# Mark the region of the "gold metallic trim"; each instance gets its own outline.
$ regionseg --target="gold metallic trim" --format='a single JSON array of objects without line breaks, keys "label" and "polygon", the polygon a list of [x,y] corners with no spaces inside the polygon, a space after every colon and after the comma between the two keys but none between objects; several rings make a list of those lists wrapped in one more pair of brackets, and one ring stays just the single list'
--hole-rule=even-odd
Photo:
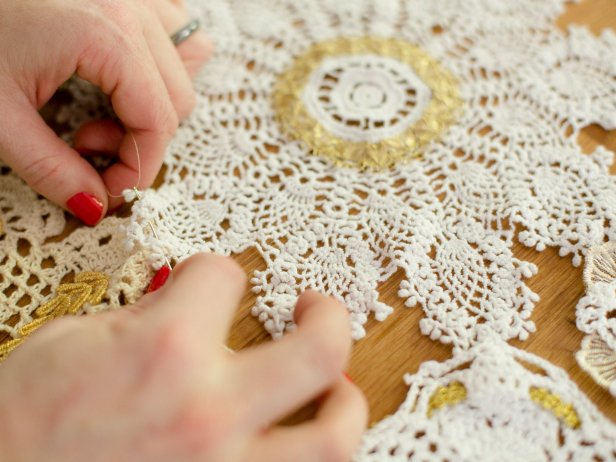
[{"label": "gold metallic trim", "polygon": [[428,410],[427,414],[430,419],[435,411],[447,406],[453,406],[467,399],[467,389],[461,382],[455,381],[446,386],[443,386],[438,388],[429,399]]},{"label": "gold metallic trim", "polygon": [[[420,157],[425,146],[440,135],[453,123],[462,104],[456,79],[442,65],[423,50],[405,41],[374,37],[352,37],[335,39],[316,44],[296,59],[293,65],[279,77],[273,93],[273,104],[277,120],[283,132],[291,138],[305,142],[313,153],[333,160],[337,165],[365,169],[386,169],[398,163]],[[310,115],[302,100],[302,93],[312,74],[326,58],[337,56],[362,55],[374,54],[399,60],[409,66],[432,91],[432,98],[421,119],[399,135],[373,143],[365,142],[354,142],[340,138],[332,134]]]},{"label": "gold metallic trim", "polygon": [[530,396],[533,401],[552,413],[556,417],[564,422],[568,426],[571,428],[576,429],[581,426],[581,422],[577,413],[572,404],[563,402],[560,396],[557,395],[544,388],[537,388],[533,387],[529,391]]},{"label": "gold metallic trim", "polygon": [[95,305],[101,303],[108,287],[108,277],[101,273],[91,272],[87,272],[76,275],[75,282],[71,283],[61,284],[56,291],[57,296],[38,308],[35,312],[37,318],[21,328],[19,332],[21,337],[4,342],[0,346],[0,361],[4,359],[8,354],[25,341],[28,335],[29,335],[51,320],[67,315],[75,315],[86,304]]}]

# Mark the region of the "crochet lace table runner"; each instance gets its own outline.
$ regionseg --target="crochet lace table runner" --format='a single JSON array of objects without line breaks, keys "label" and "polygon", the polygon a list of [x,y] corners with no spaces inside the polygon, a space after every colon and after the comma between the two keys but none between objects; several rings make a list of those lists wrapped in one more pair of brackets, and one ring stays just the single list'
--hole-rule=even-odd
[{"label": "crochet lace table runner", "polygon": [[[8,300],[0,325],[16,342],[35,329],[40,318],[93,311],[135,300],[166,256],[178,261],[200,251],[234,254],[256,246],[268,267],[252,274],[252,289],[259,295],[253,312],[275,338],[292,329],[294,300],[307,287],[336,296],[350,308],[353,336],[361,340],[368,317],[384,320],[393,309],[379,300],[378,285],[401,269],[405,276],[398,290],[408,306],[422,308],[421,332],[436,341],[454,344],[454,358],[443,363],[427,362],[407,380],[411,391],[399,411],[367,432],[356,461],[551,460],[616,460],[616,430],[560,370],[543,360],[507,345],[506,340],[528,338],[536,329],[530,317],[538,297],[525,282],[538,271],[534,264],[515,258],[511,249],[516,241],[540,251],[554,246],[576,266],[616,237],[616,179],[608,174],[615,154],[601,147],[586,156],[576,142],[581,129],[590,124],[616,129],[616,36],[608,30],[598,37],[581,27],[558,31],[553,22],[563,9],[565,0],[190,0],[189,6],[216,43],[216,54],[196,80],[197,110],[179,129],[166,157],[163,186],[144,193],[128,219],[110,218],[94,230],[77,229],[61,240],[53,237],[66,233],[63,214],[30,191],[6,169],[0,178],[2,273],[1,286]],[[595,345],[614,362],[613,281],[591,283],[578,309],[578,327],[588,334],[577,360],[607,388],[616,377],[605,373]],[[86,119],[99,115],[103,97],[75,80],[66,87],[75,97],[56,117],[68,136]],[[152,237],[147,224],[157,222],[159,238]]]}]

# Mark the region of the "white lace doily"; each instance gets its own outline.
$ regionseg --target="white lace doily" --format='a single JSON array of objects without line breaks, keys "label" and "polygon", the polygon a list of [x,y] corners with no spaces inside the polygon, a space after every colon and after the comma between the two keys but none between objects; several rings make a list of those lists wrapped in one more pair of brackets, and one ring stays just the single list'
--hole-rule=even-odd
[{"label": "white lace doily", "polygon": [[[512,2],[496,0],[455,1],[376,0],[346,1],[223,0],[191,3],[193,14],[203,20],[217,45],[217,53],[197,80],[198,106],[194,115],[181,127],[166,160],[165,186],[136,204],[129,239],[153,252],[155,262],[165,253],[181,259],[202,250],[231,254],[256,245],[268,267],[255,273],[251,283],[260,295],[253,311],[275,337],[292,327],[292,312],[297,293],[311,287],[334,295],[351,307],[354,338],[365,335],[363,325],[371,314],[383,321],[393,309],[380,301],[377,286],[402,267],[406,275],[399,289],[409,307],[420,305],[426,314],[420,328],[431,338],[468,348],[476,339],[476,325],[487,324],[504,339],[525,338],[536,329],[530,317],[537,298],[524,281],[538,271],[533,264],[516,259],[511,250],[516,239],[540,251],[551,245],[579,265],[588,247],[606,236],[616,239],[616,180],[608,174],[614,154],[602,148],[585,156],[575,142],[581,128],[590,123],[616,128],[616,37],[610,31],[597,38],[579,27],[562,34],[552,23],[564,3],[554,0]],[[152,241],[141,229],[155,215],[163,220],[162,242]]]},{"label": "white lace doily", "polygon": [[452,359],[442,363],[425,362],[416,374],[407,376],[406,381],[410,388],[406,401],[395,414],[383,420],[366,433],[354,461],[359,462],[454,461],[458,462],[493,461],[609,461],[616,460],[616,426],[603,417],[596,408],[569,379],[564,371],[535,356],[507,345],[495,338],[466,351],[458,350]]},{"label": "white lace doily", "polygon": [[[107,218],[98,228],[66,233],[63,213],[39,198],[11,174],[0,176],[2,276],[0,288],[7,295],[9,308],[0,311],[2,328],[15,338],[33,318],[33,311],[65,277],[92,270],[112,277],[105,305],[136,299],[150,276],[143,264],[144,253],[156,265],[163,265],[165,254],[181,260],[201,250],[231,255],[256,245],[267,266],[253,275],[252,284],[259,297],[253,312],[275,337],[293,328],[292,313],[297,294],[309,287],[340,297],[351,310],[354,338],[361,338],[369,315],[384,320],[393,309],[380,301],[377,286],[402,268],[405,276],[399,292],[409,306],[423,308],[422,333],[457,346],[454,358],[444,363],[428,362],[409,380],[410,394],[400,411],[368,431],[357,461],[452,460],[615,460],[616,431],[560,370],[536,357],[508,346],[499,339],[525,338],[536,328],[530,318],[538,298],[525,283],[537,266],[514,257],[512,249],[516,240],[539,251],[555,246],[578,266],[593,243],[616,239],[616,180],[608,174],[614,155],[602,147],[585,156],[575,141],[585,125],[596,123],[607,129],[616,128],[616,37],[609,31],[597,38],[579,27],[562,34],[553,24],[566,0],[207,0],[189,0],[190,8],[216,42],[216,54],[197,79],[198,105],[168,150],[163,186],[134,204],[132,219]],[[101,97],[75,81],[68,88],[77,97],[57,115],[57,122],[70,130],[100,113]],[[609,355],[593,321],[600,315],[594,312],[583,321],[594,329],[585,343],[602,342],[599,355],[584,357],[595,366]],[[156,218],[161,239],[152,239],[145,224]],[[131,252],[121,249],[118,227],[126,231]],[[479,341],[486,328],[498,337]]]},{"label": "white lace doily", "polygon": [[588,294],[579,301],[576,310],[576,322],[578,329],[589,335],[583,340],[581,348],[576,357],[580,366],[590,374],[599,384],[608,389],[612,395],[616,396],[616,251],[616,243],[610,242],[591,249],[587,257],[584,275]]}]

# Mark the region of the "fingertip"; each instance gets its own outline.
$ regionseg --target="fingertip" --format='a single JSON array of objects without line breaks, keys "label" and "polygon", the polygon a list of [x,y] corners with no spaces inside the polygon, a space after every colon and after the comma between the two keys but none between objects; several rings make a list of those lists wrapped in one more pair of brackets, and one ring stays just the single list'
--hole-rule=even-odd
[{"label": "fingertip", "polygon": [[175,270],[175,274],[178,275],[182,274],[190,269],[195,266],[203,266],[211,264],[213,259],[217,258],[217,256],[207,253],[203,252],[199,252],[182,261],[176,265]]},{"label": "fingertip", "polygon": [[324,296],[318,292],[313,290],[307,290],[298,297],[295,308],[294,313],[294,319],[296,323],[300,322],[306,310],[311,306],[323,300]]},{"label": "fingertip", "polygon": [[307,311],[316,306],[323,306],[331,310],[336,310],[340,312],[344,312],[347,317],[349,312],[345,308],[339,301],[332,297],[324,295],[319,292],[312,290],[306,290],[298,298],[294,312],[294,319],[296,323],[301,323]]},{"label": "fingertip", "polygon": [[167,319],[183,317],[190,320],[190,324],[197,330],[207,328],[213,342],[223,342],[233,315],[245,292],[244,280],[245,274],[235,262],[229,258],[208,254],[198,254],[173,267],[173,271],[164,271],[157,278],[155,285],[168,278],[165,285],[158,290],[157,304],[160,308],[155,316],[162,322]]},{"label": "fingertip", "polygon": [[184,274],[193,272],[200,273],[208,271],[215,267],[217,273],[223,273],[227,275],[229,279],[241,284],[244,289],[247,282],[246,274],[242,268],[236,261],[229,257],[208,253],[197,253],[177,265],[174,270],[174,275],[176,279],[184,276]]},{"label": "fingertip", "polygon": [[102,154],[117,155],[125,135],[124,129],[116,122],[112,120],[97,120],[88,122],[81,126],[75,135],[73,143],[75,149],[82,155],[97,154]]},{"label": "fingertip", "polygon": [[360,389],[341,377],[321,402],[312,428],[314,432],[314,450],[322,455],[320,459],[335,460],[349,460],[350,455],[355,451],[367,426],[369,417],[369,408],[367,400]]},{"label": "fingertip", "polygon": [[[155,181],[161,169],[167,145],[172,136],[171,126],[177,127],[177,115],[172,108],[172,114],[169,114],[170,123],[176,125],[169,125],[169,131],[152,131],[126,128],[130,131],[123,137],[118,153],[119,161],[108,168],[102,175],[103,181],[108,191],[111,196],[121,196],[125,190],[136,188],[142,190],[150,187]],[[121,204],[121,201],[112,201],[112,207]]]},{"label": "fingertip", "polygon": [[313,291],[308,291],[302,295],[298,301],[295,319],[298,329],[289,337],[298,339],[310,353],[310,363],[317,366],[321,376],[326,378],[331,384],[341,377],[347,365],[352,345],[350,320],[347,309],[336,300]]},{"label": "fingertip", "polygon": [[[138,185],[139,171],[121,163],[117,163],[110,166],[102,175],[104,184],[110,195],[114,196],[121,196],[125,191],[134,187],[142,189],[151,185],[147,182],[142,181]],[[117,205],[112,199],[111,203],[111,207],[115,208],[120,202],[119,197]]]}]

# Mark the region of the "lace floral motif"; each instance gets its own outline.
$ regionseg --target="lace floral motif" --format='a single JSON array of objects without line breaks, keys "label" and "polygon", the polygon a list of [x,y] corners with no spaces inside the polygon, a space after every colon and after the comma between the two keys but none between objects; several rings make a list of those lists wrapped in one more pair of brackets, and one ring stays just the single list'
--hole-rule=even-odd
[{"label": "lace floral motif", "polygon": [[616,319],[614,315],[616,311],[616,244],[608,243],[591,249],[587,257],[584,275],[588,293],[579,301],[576,311],[578,329],[590,335],[583,340],[581,348],[576,357],[580,366],[588,372],[599,384],[609,389],[612,394],[616,397]]},{"label": "lace floral motif", "polygon": [[564,372],[546,361],[510,346],[498,339],[489,339],[468,351],[457,350],[453,358],[443,363],[425,362],[416,374],[407,376],[406,381],[410,388],[406,401],[396,413],[380,422],[367,432],[355,458],[355,462],[420,461],[519,461],[614,460],[616,456],[616,426],[603,417]]},{"label": "lace floral motif", "polygon": [[[563,34],[552,24],[565,2],[558,0],[517,1],[485,0],[380,0],[295,2],[288,0],[220,0],[188,2],[193,15],[201,19],[217,45],[217,53],[196,81],[198,99],[196,112],[184,123],[168,152],[164,188],[146,193],[126,228],[132,246],[145,249],[159,266],[165,253],[181,260],[201,250],[229,254],[257,246],[268,267],[252,276],[253,289],[260,295],[253,311],[275,337],[293,328],[292,313],[295,297],[304,288],[318,288],[343,300],[352,312],[354,338],[361,338],[369,315],[384,320],[392,309],[379,301],[377,286],[401,269],[406,276],[399,290],[410,308],[418,304],[425,313],[421,331],[435,339],[468,348],[477,340],[477,325],[488,325],[504,339],[525,338],[536,328],[530,319],[537,297],[525,283],[538,270],[533,264],[516,259],[511,250],[516,239],[539,251],[555,246],[577,266],[592,243],[616,236],[616,180],[608,174],[614,154],[602,148],[584,156],[576,142],[580,129],[591,122],[616,129],[616,39],[610,31],[597,38],[579,27]],[[437,75],[452,75],[447,86],[459,99],[454,117],[430,119],[430,106],[439,99]],[[164,230],[159,243],[143,233],[143,225],[156,216]],[[80,109],[65,113],[64,122],[72,126],[72,117],[94,105],[95,96]],[[354,166],[391,166],[385,171],[363,170]],[[316,50],[324,52],[313,63],[304,59]],[[378,164],[380,158],[407,160]],[[295,72],[303,78],[291,82],[287,77]],[[402,132],[407,145],[395,142]]]}]

